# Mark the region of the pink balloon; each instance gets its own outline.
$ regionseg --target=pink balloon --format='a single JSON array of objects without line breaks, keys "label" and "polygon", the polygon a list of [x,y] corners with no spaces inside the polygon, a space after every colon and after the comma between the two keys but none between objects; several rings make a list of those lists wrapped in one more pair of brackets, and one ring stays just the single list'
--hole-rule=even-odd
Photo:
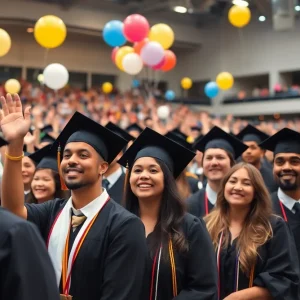
[{"label": "pink balloon", "polygon": [[131,42],[139,42],[146,38],[148,35],[150,28],[150,26],[147,20],[144,16],[138,14],[134,14],[129,16],[124,20],[124,25],[123,32],[127,40]]},{"label": "pink balloon", "polygon": [[154,70],[160,70],[161,68],[165,63],[166,58],[164,57],[161,62],[151,68]]},{"label": "pink balloon", "polygon": [[141,53],[141,57],[144,63],[149,66],[154,66],[158,64],[163,60],[165,53],[163,47],[157,42],[150,41],[142,48]]},{"label": "pink balloon", "polygon": [[115,63],[116,56],[117,52],[119,49],[119,47],[114,47],[116,48],[113,48],[111,56],[112,61]]}]

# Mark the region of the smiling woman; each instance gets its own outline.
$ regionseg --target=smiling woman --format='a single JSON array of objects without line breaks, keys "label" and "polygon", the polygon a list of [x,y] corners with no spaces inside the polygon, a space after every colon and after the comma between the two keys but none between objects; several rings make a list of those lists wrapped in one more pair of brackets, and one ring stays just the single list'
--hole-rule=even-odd
[{"label": "smiling woman", "polygon": [[119,164],[129,168],[125,182],[125,207],[130,211],[140,217],[145,227],[149,253],[143,287],[143,293],[141,299],[160,300],[170,300],[175,298],[179,300],[206,299],[216,299],[216,286],[217,280],[215,259],[211,243],[204,222],[185,212],[184,201],[180,198],[175,180],[182,172],[195,155],[192,151],[150,129],[146,128],[120,159]]},{"label": "smiling woman", "polygon": [[256,299],[260,300],[273,299],[299,299],[298,289],[299,279],[299,272],[295,244],[288,227],[282,219],[276,216],[272,215],[271,202],[269,195],[260,173],[255,167],[249,164],[241,163],[236,165],[227,173],[222,182],[217,198],[216,208],[205,218],[217,255],[219,278],[219,293],[220,299],[228,300],[233,299]]}]

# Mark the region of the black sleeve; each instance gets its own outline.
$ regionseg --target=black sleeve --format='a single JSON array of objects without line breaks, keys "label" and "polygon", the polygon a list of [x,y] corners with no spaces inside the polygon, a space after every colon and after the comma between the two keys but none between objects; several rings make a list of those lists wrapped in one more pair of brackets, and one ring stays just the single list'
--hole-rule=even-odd
[{"label": "black sleeve", "polygon": [[131,217],[114,229],[111,234],[113,238],[110,242],[108,251],[108,255],[105,261],[104,280],[102,288],[101,287],[102,293],[101,300],[141,300],[140,297],[142,289],[143,277],[145,270],[146,261],[148,252],[145,235],[145,230],[141,221],[137,217]]},{"label": "black sleeve", "polygon": [[274,300],[291,300],[300,299],[299,290],[299,266],[296,248],[292,235],[286,223],[279,217],[274,221],[273,232],[273,236],[270,241],[267,242],[267,260],[263,269],[256,277],[253,284],[268,289]]},{"label": "black sleeve", "polygon": [[201,199],[202,190],[199,190],[188,198],[187,201],[188,212],[193,215],[197,217],[201,217],[201,207],[199,201],[200,203]]},{"label": "black sleeve", "polygon": [[189,231],[188,237],[189,243],[189,250],[187,260],[186,279],[187,287],[180,292],[178,296],[173,299],[176,300],[216,300],[218,296],[218,283],[217,268],[215,254],[211,240],[206,228],[206,226],[202,219],[194,218],[194,222]]},{"label": "black sleeve", "polygon": [[59,300],[59,293],[52,264],[47,252],[46,248],[35,226],[27,222],[21,222],[12,227],[7,237],[0,246],[0,273],[1,280],[0,299],[21,300]]}]

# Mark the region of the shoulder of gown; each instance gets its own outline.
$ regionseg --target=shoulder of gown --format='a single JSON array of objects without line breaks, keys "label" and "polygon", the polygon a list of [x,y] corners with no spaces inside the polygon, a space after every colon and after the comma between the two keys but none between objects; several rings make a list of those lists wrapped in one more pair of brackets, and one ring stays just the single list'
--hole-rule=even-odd
[{"label": "shoulder of gown", "polygon": [[263,246],[266,250],[266,257],[264,262],[264,266],[260,272],[256,277],[254,281],[254,285],[263,287],[268,289],[273,299],[290,300],[300,299],[299,288],[299,264],[294,239],[285,221],[280,217],[276,216],[272,216],[270,220],[273,232],[272,238]]},{"label": "shoulder of gown", "polygon": [[204,202],[205,192],[206,192],[205,188],[203,188],[201,189],[192,195],[187,199],[188,212],[193,215],[197,217],[202,217],[203,213]]}]

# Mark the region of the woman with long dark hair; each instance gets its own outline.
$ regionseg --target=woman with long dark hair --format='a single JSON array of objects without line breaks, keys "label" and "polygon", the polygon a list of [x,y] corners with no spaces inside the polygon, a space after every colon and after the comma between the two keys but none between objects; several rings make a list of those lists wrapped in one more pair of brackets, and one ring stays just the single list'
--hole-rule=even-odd
[{"label": "woman with long dark hair", "polygon": [[194,148],[202,152],[203,154],[203,162],[202,162],[204,174],[207,180],[206,186],[191,196],[188,200],[188,209],[190,213],[198,217],[205,217],[214,207],[216,202],[218,190],[219,190],[222,180],[225,175],[235,163],[235,160],[248,148],[243,143],[233,136],[227,133],[215,125],[204,137],[202,137],[194,142]]},{"label": "woman with long dark hair", "polygon": [[217,256],[219,276],[219,299],[230,300],[242,299],[247,300],[267,300],[271,299],[286,300],[300,299],[299,290],[299,265],[297,259],[297,254],[293,238],[289,229],[282,218],[272,215],[271,199],[260,172],[251,164],[239,163],[232,168],[226,175],[223,180],[218,194],[216,207],[205,219]]},{"label": "woman with long dark hair", "polygon": [[142,299],[159,300],[167,300],[216,299],[217,282],[215,256],[204,222],[185,212],[184,202],[179,195],[176,184],[175,179],[184,169],[193,157],[195,153],[150,129],[146,128],[122,157],[118,163],[129,168],[125,182],[125,206],[128,210],[141,218],[145,228],[149,251],[148,267],[146,272]]},{"label": "woman with long dark hair", "polygon": [[29,203],[41,203],[58,198],[69,198],[70,194],[69,191],[63,191],[61,187],[61,183],[59,174],[58,169],[58,165],[55,151],[53,154],[51,151],[51,145],[48,145],[32,154],[28,156],[32,161],[36,163],[36,167],[31,184],[31,190],[27,197],[26,202]]}]

